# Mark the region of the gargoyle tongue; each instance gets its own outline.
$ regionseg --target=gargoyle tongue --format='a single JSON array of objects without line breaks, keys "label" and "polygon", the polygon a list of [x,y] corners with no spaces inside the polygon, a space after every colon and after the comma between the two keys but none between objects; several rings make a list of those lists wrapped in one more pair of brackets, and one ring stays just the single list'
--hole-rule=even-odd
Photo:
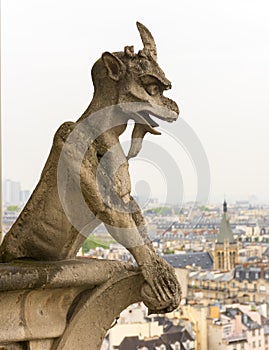
[{"label": "gargoyle tongue", "polygon": [[[132,139],[130,149],[128,153],[127,158],[128,159],[135,157],[140,151],[142,147],[142,145],[143,139],[146,133],[148,132],[155,135],[160,135],[162,134],[153,127],[158,126],[158,124],[153,121],[146,112],[139,112],[139,114],[137,113],[138,118],[136,118],[136,122],[132,133]],[[139,120],[140,118],[140,122],[139,124]]]},{"label": "gargoyle tongue", "polygon": [[159,126],[150,116],[148,112],[144,111],[141,111],[137,113],[138,119],[138,123],[141,119],[141,123],[147,125],[149,130],[148,131],[153,134],[161,134],[161,133],[155,130],[154,127],[158,127]]}]

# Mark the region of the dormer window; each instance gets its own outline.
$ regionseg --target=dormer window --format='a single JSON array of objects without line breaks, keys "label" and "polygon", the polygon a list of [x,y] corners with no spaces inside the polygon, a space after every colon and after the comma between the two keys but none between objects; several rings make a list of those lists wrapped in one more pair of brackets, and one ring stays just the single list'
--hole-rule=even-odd
[{"label": "dormer window", "polygon": [[175,350],[180,350],[180,343],[178,342],[176,342],[174,346],[175,346],[174,349]]},{"label": "dormer window", "polygon": [[191,341],[187,340],[185,345],[186,347],[186,349],[190,349],[190,342]]}]

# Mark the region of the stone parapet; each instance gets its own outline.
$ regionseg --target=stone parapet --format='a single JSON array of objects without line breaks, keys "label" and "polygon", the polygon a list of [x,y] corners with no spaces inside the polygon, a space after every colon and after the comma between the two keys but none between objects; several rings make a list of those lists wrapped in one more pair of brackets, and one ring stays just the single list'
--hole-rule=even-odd
[{"label": "stone parapet", "polygon": [[121,311],[131,304],[141,300],[141,288],[145,280],[140,271],[129,264],[113,261],[86,259],[51,262],[20,261],[6,264],[0,264],[0,308],[1,312],[0,333],[0,349],[11,350],[72,350],[76,348],[82,350],[98,350],[107,331]]}]

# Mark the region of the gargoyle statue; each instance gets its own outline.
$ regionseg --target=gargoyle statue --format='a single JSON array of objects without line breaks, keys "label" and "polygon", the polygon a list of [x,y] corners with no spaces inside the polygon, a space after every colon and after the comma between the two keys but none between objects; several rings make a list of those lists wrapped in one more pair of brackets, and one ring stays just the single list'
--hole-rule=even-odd
[{"label": "gargoyle statue", "polygon": [[[41,261],[54,261],[74,258],[87,235],[103,221],[111,235],[128,249],[135,259],[146,281],[141,291],[143,300],[152,312],[170,312],[179,305],[181,291],[173,268],[156,253],[147,234],[146,224],[139,206],[130,194],[131,186],[128,168],[128,159],[137,155],[141,148],[143,138],[147,132],[157,135],[161,134],[154,128],[159,125],[150,117],[153,116],[169,122],[175,121],[179,113],[177,104],[163,95],[164,90],[171,89],[171,84],[157,63],[157,54],[155,42],[149,30],[140,23],[136,23],[144,46],[136,55],[133,46],[126,46],[124,52],[106,53],[92,67],[92,76],[94,87],[94,96],[89,106],[77,122],[66,122],[56,131],[51,151],[35,190],[17,220],[6,235],[0,249],[0,262],[8,262],[18,259],[33,259]],[[125,131],[129,119],[135,120],[130,149],[126,157],[119,141],[119,137]],[[100,134],[87,146],[79,165],[76,159],[80,151],[80,137],[85,140],[90,132],[101,129]],[[88,127],[82,128],[77,135],[77,142],[72,144],[67,142],[70,135],[86,120]],[[78,193],[82,194],[87,207],[92,215],[86,214],[83,209],[75,205]],[[68,171],[64,183],[59,180],[59,160]],[[66,193],[67,207],[72,207],[69,211],[64,208],[63,199]],[[99,172],[103,177],[102,184],[98,183]]]}]

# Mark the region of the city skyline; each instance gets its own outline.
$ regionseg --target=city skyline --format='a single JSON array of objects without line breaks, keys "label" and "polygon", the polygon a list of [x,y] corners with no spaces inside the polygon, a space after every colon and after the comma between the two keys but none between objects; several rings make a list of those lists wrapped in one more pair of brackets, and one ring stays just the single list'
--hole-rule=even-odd
[{"label": "city skyline", "polygon": [[11,205],[16,206],[24,205],[28,200],[30,196],[30,191],[27,189],[22,189],[22,187],[20,181],[15,181],[11,179],[3,179],[2,184],[2,203],[3,207]]},{"label": "city skyline", "polygon": [[[104,51],[120,51],[127,45],[134,45],[136,51],[142,47],[135,26],[135,21],[139,20],[147,25],[154,35],[157,45],[160,63],[173,83],[173,89],[166,94],[178,101],[181,112],[180,116],[194,131],[200,140],[206,152],[211,171],[211,201],[220,202],[224,196],[233,201],[256,196],[259,202],[269,202],[269,189],[267,182],[269,171],[268,157],[269,141],[267,136],[269,107],[267,101],[269,74],[268,62],[269,46],[267,39],[269,28],[267,17],[268,4],[264,1],[257,2],[245,1],[217,3],[211,0],[193,4],[186,1],[172,2],[169,8],[167,4],[148,4],[137,2],[126,7],[125,3],[118,1],[119,15],[110,16],[110,2],[99,4],[81,0],[75,3],[57,2],[36,3],[30,0],[22,2],[14,0],[2,4],[3,26],[2,36],[3,144],[3,175],[7,178],[19,178],[23,186],[32,190],[37,183],[51,146],[54,133],[63,121],[78,119],[87,106],[93,91],[89,73],[92,65]],[[134,189],[136,181],[143,180],[150,182],[153,197],[161,196],[165,190],[165,184],[159,175],[151,176],[151,181],[140,177],[140,173],[155,173],[140,165],[131,171]],[[179,166],[185,180],[184,187],[186,197],[195,198],[196,172],[184,161]],[[163,136],[147,137],[158,145]],[[102,20],[95,14],[102,13]],[[107,11],[101,9],[105,4]]]},{"label": "city skyline", "polygon": [[[28,200],[30,196],[32,191],[22,186],[22,182],[18,179],[8,178],[2,178],[2,184],[3,206],[8,205],[16,205],[20,203],[24,204]],[[154,196],[146,197],[144,196],[143,187],[141,187],[140,190],[135,189],[134,195],[142,209],[148,210],[152,203],[152,208],[159,206],[165,205],[178,207],[178,203],[169,203],[160,201],[164,198],[164,195],[159,196],[152,197]],[[248,196],[250,197],[244,199],[236,198],[228,200],[228,206],[233,206],[238,204],[251,205],[269,205],[269,203],[264,202],[259,202],[257,197],[253,196]],[[223,201],[226,201],[227,196],[223,195],[219,200],[210,200],[206,203],[203,203],[205,205],[212,206],[212,205],[216,206],[223,207]],[[6,190],[6,187],[11,187],[9,186],[13,186],[13,198],[18,198],[18,200],[6,200],[11,197],[10,193],[10,189]],[[186,198],[181,204],[183,205],[191,203],[193,201],[190,201]],[[198,205],[202,203],[197,202]],[[152,195],[152,193],[149,194]]]}]

